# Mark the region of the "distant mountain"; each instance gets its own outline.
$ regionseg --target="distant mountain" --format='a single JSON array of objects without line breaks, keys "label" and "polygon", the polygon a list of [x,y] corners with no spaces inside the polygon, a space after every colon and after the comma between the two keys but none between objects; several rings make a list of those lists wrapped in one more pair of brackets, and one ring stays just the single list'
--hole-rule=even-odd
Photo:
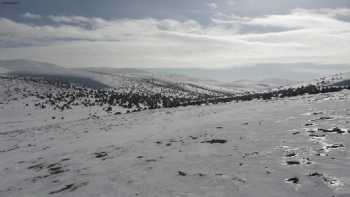
[{"label": "distant mountain", "polygon": [[294,85],[299,83],[298,81],[286,80],[288,79],[269,78],[271,79],[266,79],[258,81],[244,79],[242,80],[238,80],[231,82],[222,83],[217,83],[217,85],[223,87],[234,90],[243,92],[248,91],[259,92],[266,91],[274,89],[282,88],[288,86]]},{"label": "distant mountain", "polygon": [[184,76],[177,75],[157,74],[141,69],[119,68],[84,68],[72,69],[59,66],[54,64],[43,62],[28,60],[16,59],[18,60],[0,60],[0,73],[14,75],[18,75],[23,77],[40,78],[48,80],[55,80],[77,85],[93,88],[112,88],[116,89],[120,92],[136,92],[150,94],[154,94],[161,93],[167,95],[175,95],[180,94],[189,96],[196,95],[215,95],[220,96],[233,93],[233,90],[227,90],[214,84],[210,84],[205,81]]},{"label": "distant mountain", "polygon": [[9,70],[4,68],[0,67],[0,75],[2,73],[6,73],[11,72]]},{"label": "distant mountain", "polygon": [[349,86],[350,84],[350,72],[346,72],[348,73],[344,73],[337,75],[339,76],[332,78],[335,79],[332,83],[332,85],[341,86]]},{"label": "distant mountain", "polygon": [[15,60],[0,60],[0,73],[6,74],[17,75],[25,77],[42,78],[48,80],[55,80],[87,87],[96,88],[105,88],[110,87],[102,83],[95,80],[87,73],[62,67],[54,64],[43,62],[29,60],[17,59]]},{"label": "distant mountain", "polygon": [[[210,93],[212,92],[224,94],[240,93],[248,91],[264,91],[285,86],[292,85],[298,83],[297,81],[287,80],[288,79],[271,78],[257,81],[253,80],[238,80],[230,82],[227,82],[211,79],[209,72],[207,77],[203,76],[192,76],[188,73],[184,72],[179,72],[179,70],[173,69],[132,69],[110,68],[85,68],[83,69],[78,69],[86,71],[96,74],[95,79],[102,82],[117,88],[122,88],[129,87],[132,83],[136,87],[142,87],[136,84],[142,83],[143,88],[149,89],[148,85],[161,85],[163,88],[167,86],[176,87],[185,91],[204,92]],[[199,70],[197,69],[187,69],[188,72]],[[213,75],[215,75],[215,70],[213,70]]]},{"label": "distant mountain", "polygon": [[92,72],[93,73],[105,74],[112,75],[129,74],[144,74],[149,73],[149,72],[143,69],[131,68],[120,68],[102,67],[89,67],[85,68],[78,68],[73,70]]},{"label": "distant mountain", "polygon": [[[92,88],[114,88],[121,92],[134,92],[155,94],[160,93],[170,95],[178,94],[189,95],[210,95],[221,96],[251,92],[260,92],[287,87],[295,87],[307,84],[326,84],[345,85],[350,83],[350,74],[334,75],[327,77],[322,77],[316,80],[309,79],[303,81],[299,80],[291,80],[286,77],[288,72],[290,76],[296,74],[300,75],[304,67],[300,66],[273,65],[265,66],[256,66],[236,68],[220,69],[179,69],[173,68],[151,69],[121,68],[111,68],[107,67],[101,68],[94,67],[86,68],[76,68],[74,69],[62,67],[54,64],[29,60],[18,59],[14,60],[0,60],[0,74],[3,73],[34,77],[39,77],[51,80],[56,80]],[[279,78],[275,78],[282,69],[285,69]],[[303,78],[309,75],[303,74]],[[287,69],[294,69],[292,72]],[[315,64],[310,67],[314,68]],[[298,78],[296,75],[292,77]]]},{"label": "distant mountain", "polygon": [[54,64],[43,62],[28,60],[20,59],[17,59],[13,60],[1,60],[0,63],[0,67],[6,69],[11,72],[21,73],[34,74],[48,74],[52,75],[56,74],[65,75],[71,74],[70,70],[69,70],[65,68]]},{"label": "distant mountain", "polygon": [[173,94],[181,92],[181,94],[190,95],[221,95],[232,94],[235,92],[233,90],[224,88],[216,85],[213,81],[204,80],[196,78],[192,78],[184,75],[177,74],[163,73],[153,72],[152,70],[144,69],[115,68],[114,68],[82,68],[77,70],[88,72],[92,74],[94,79],[108,85],[121,91],[128,92],[139,92],[154,93]]},{"label": "distant mountain", "polygon": [[190,76],[196,78],[206,79],[210,79],[222,82],[232,82],[243,79],[257,81],[261,81],[267,79],[271,79],[277,78],[286,79],[294,81],[308,81],[328,75],[337,73],[346,72],[350,71],[350,65],[319,65],[307,63],[291,63],[289,64],[269,64],[247,65],[237,66],[233,67],[219,68],[214,67],[209,69],[199,68],[159,68],[149,69],[155,72],[162,73],[181,74],[179,75]]}]

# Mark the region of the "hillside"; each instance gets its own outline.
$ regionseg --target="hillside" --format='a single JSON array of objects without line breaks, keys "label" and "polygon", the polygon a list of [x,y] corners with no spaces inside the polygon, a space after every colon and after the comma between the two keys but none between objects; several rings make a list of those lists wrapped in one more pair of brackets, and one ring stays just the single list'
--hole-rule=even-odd
[{"label": "hillside", "polygon": [[[6,108],[13,109],[9,103],[14,100],[25,101],[29,99],[28,103],[23,103],[29,108],[34,107],[46,113],[46,108],[56,113],[50,119],[56,119],[58,115],[64,120],[64,114],[68,115],[84,111],[83,117],[98,117],[103,115],[128,113],[160,108],[168,108],[193,105],[208,105],[213,104],[246,101],[257,99],[266,100],[312,94],[335,92],[350,88],[350,86],[334,86],[335,80],[343,80],[344,78],[337,75],[330,80],[320,79],[307,83],[283,86],[292,82],[287,80],[275,79],[266,80],[259,83],[243,80],[224,86],[215,81],[197,79],[179,75],[157,74],[145,70],[135,69],[89,68],[83,69],[69,69],[50,64],[38,62],[19,60],[14,60],[0,64],[5,71],[0,77],[2,94],[1,99]],[[24,115],[20,109],[17,114]]]},{"label": "hillside", "polygon": [[[55,112],[52,108],[30,107],[36,102],[26,98],[16,97],[15,90],[10,101],[0,104],[1,129],[0,134],[0,196],[27,196],[31,197],[52,196],[188,196],[259,196],[263,197],[280,196],[312,196],[317,197],[346,196],[350,193],[348,152],[350,144],[349,131],[349,109],[350,95],[349,91],[325,94],[310,95],[266,101],[261,100],[204,106],[192,106],[168,109],[161,109],[117,115],[105,113],[91,116],[86,115],[94,109],[80,111],[75,108],[68,112]],[[48,84],[45,88],[53,88]]]},{"label": "hillside", "polygon": [[[236,82],[248,84],[241,92],[227,93],[215,85],[216,81],[202,80],[176,75],[161,75],[139,69],[77,69],[71,70],[50,65],[36,74],[23,72],[22,67],[4,66],[0,81],[0,196],[38,197],[45,196],[168,196],[287,196],[310,196],[314,197],[347,196],[350,192],[347,155],[350,145],[350,108],[350,86],[337,88],[334,84],[347,78],[336,76],[330,80],[320,79],[307,83],[255,91],[247,88],[253,86],[254,82],[244,81]],[[61,73],[70,72],[69,78],[84,77],[107,86],[100,88],[72,82],[66,78],[47,77],[51,68],[56,76],[66,76]],[[283,80],[274,79],[261,82],[272,84],[291,83]],[[40,69],[43,63],[35,63],[31,70]]]}]

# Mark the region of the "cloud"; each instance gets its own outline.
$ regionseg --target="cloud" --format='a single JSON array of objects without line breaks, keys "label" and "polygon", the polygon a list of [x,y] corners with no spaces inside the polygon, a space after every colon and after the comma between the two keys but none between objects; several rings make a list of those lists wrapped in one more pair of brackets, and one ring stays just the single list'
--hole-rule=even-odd
[{"label": "cloud", "polygon": [[213,2],[209,2],[208,4],[207,2],[207,6],[211,9],[215,9],[214,10],[218,8],[218,5],[217,4]]},{"label": "cloud", "polygon": [[290,14],[286,15],[271,15],[259,18],[254,18],[246,24],[250,25],[271,26],[294,28],[311,28],[328,29],[332,28],[343,29],[347,29],[350,27],[348,22],[341,21],[336,18],[339,14],[346,14],[345,9],[324,9],[316,10],[294,9]]},{"label": "cloud", "polygon": [[225,3],[230,6],[234,6],[238,3],[236,1],[230,0]]},{"label": "cloud", "polygon": [[90,18],[79,16],[61,16],[49,15],[48,18],[57,23],[68,23],[73,24],[88,23],[90,22],[95,19],[93,17],[92,19]]},{"label": "cloud", "polygon": [[39,15],[28,12],[25,13],[20,16],[23,18],[36,20],[41,19],[41,16]]},{"label": "cloud", "polygon": [[343,16],[350,16],[350,9],[348,8],[343,8],[333,9],[327,8],[324,8],[320,9],[294,9],[294,13],[314,14],[318,14],[325,15],[332,17]]},{"label": "cloud", "polygon": [[[211,23],[207,25],[201,24],[195,20],[184,20],[145,18],[147,19],[111,19],[93,18],[77,16],[39,16],[52,22],[45,25],[38,25],[18,22],[4,18],[0,18],[0,59],[25,58],[52,62],[68,66],[104,66],[127,67],[222,67],[228,66],[267,63],[296,63],[333,64],[348,64],[350,60],[350,23],[339,18],[348,15],[348,8],[339,9],[323,9],[315,10],[295,9],[286,14],[270,15],[259,17],[246,17],[219,13],[214,16]],[[270,31],[258,32],[244,32],[239,29],[248,27],[255,28],[265,28]],[[272,31],[273,27],[285,28],[280,31]]]},{"label": "cloud", "polygon": [[86,30],[79,27],[67,25],[53,26],[47,26],[49,25],[42,26],[38,26],[27,24],[15,22],[11,20],[4,18],[0,18],[0,25],[4,28],[0,28],[0,47],[6,47],[26,45],[35,45],[50,44],[57,41],[84,40],[96,41],[101,40],[109,40],[104,35],[97,32],[91,31]]}]

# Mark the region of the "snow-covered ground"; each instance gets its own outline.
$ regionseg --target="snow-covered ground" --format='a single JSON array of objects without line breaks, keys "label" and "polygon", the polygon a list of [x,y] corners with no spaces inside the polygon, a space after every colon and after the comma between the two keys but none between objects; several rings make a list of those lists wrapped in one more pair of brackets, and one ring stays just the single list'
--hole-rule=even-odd
[{"label": "snow-covered ground", "polygon": [[[350,90],[333,93],[301,96],[281,99],[257,100],[246,102],[184,107],[139,111],[135,109],[98,101],[108,95],[101,95],[88,88],[82,90],[35,78],[25,79],[0,75],[0,197],[42,197],[46,196],[81,197],[107,197],[150,196],[193,197],[260,196],[264,197],[297,196],[311,197],[350,196]],[[239,84],[247,84],[240,87],[244,93],[257,84],[247,81],[241,81],[227,87],[218,84],[214,81],[194,79],[182,76],[157,75],[140,70],[110,69],[92,70],[74,70],[74,76],[83,77],[114,87],[116,91],[161,93],[166,96],[177,96],[187,97],[204,94],[211,95],[237,92]],[[57,75],[64,75],[71,71],[52,65],[44,65],[39,62],[31,62],[26,69],[40,74],[39,69],[45,74],[54,70]],[[315,84],[332,84],[350,78],[346,74],[315,80]],[[14,66],[0,65],[0,73],[22,70],[27,61],[13,61]],[[269,83],[288,85],[292,82],[275,80],[262,82],[259,86]]]},{"label": "snow-covered ground", "polygon": [[[254,196],[265,197],[297,196],[312,197],[350,196],[350,132],[350,91],[342,91],[337,93],[313,95],[266,101],[255,101],[204,106],[195,106],[152,110],[116,115],[101,112],[98,116],[91,117],[85,108],[75,108],[66,112],[57,112],[49,108],[41,109],[33,108],[33,98],[5,97],[0,105],[0,197],[42,197],[46,196],[83,197],[126,197],[130,196],[163,197],[167,196],[180,197],[216,197],[237,196],[250,197]],[[8,90],[3,86],[2,96]]]}]

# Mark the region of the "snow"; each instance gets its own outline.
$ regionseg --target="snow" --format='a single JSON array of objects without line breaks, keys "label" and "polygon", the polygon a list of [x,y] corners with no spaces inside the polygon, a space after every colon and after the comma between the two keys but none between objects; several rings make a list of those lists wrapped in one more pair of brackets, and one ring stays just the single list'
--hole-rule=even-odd
[{"label": "snow", "polygon": [[[44,109],[33,107],[36,99],[31,97],[23,98],[11,91],[11,95],[4,96],[8,86],[4,85],[0,89],[3,97],[0,106],[0,196],[32,197],[53,196],[99,196],[103,197],[150,196],[259,196],[263,197],[282,196],[312,196],[316,197],[331,196],[348,196],[350,192],[350,159],[348,154],[350,143],[350,134],[324,133],[325,137],[315,141],[307,129],[337,127],[346,129],[350,128],[350,91],[327,94],[311,95],[265,101],[257,101],[151,110],[118,115],[109,114],[102,110],[78,106],[69,111],[59,112],[49,107]],[[298,183],[287,182],[287,180],[297,176]],[[95,119],[89,115],[90,111],[98,113]],[[341,148],[328,148],[337,144],[343,144]],[[291,157],[285,156],[292,152],[297,155]],[[311,122],[317,123],[312,126],[304,126]],[[319,172],[314,177],[309,174]]]},{"label": "snow", "polygon": [[[125,113],[127,109],[117,105],[107,111],[108,104],[96,105],[83,105],[86,98],[96,101],[91,95],[76,97],[69,109],[59,110],[55,106],[67,103],[67,95],[62,93],[82,93],[73,88],[56,86],[44,80],[38,82],[0,76],[0,197],[42,197],[46,196],[79,197],[126,197],[133,196],[168,197],[196,196],[201,197],[232,196],[287,197],[302,196],[309,197],[350,196],[350,159],[349,155],[350,139],[350,90],[344,90],[340,92],[286,98],[222,104],[157,109]],[[111,86],[121,92],[130,92],[161,93],[168,96],[177,96],[190,97],[200,94],[219,94],[244,92],[257,85],[253,82],[245,81],[236,82],[247,85],[240,89],[224,86],[213,81],[195,79],[179,76],[157,75],[136,69],[122,69],[80,70],[74,71]],[[33,70],[43,67],[49,71],[67,69],[35,62],[31,62]],[[290,82],[277,79],[270,79],[263,82],[276,85]],[[22,66],[16,67],[23,60],[18,60],[11,69],[22,70]],[[61,100],[55,96],[44,97],[48,94],[66,96]],[[0,65],[0,72],[6,72],[9,67]],[[55,105],[50,105],[46,99],[55,99]],[[345,79],[338,76],[326,81]]]}]

